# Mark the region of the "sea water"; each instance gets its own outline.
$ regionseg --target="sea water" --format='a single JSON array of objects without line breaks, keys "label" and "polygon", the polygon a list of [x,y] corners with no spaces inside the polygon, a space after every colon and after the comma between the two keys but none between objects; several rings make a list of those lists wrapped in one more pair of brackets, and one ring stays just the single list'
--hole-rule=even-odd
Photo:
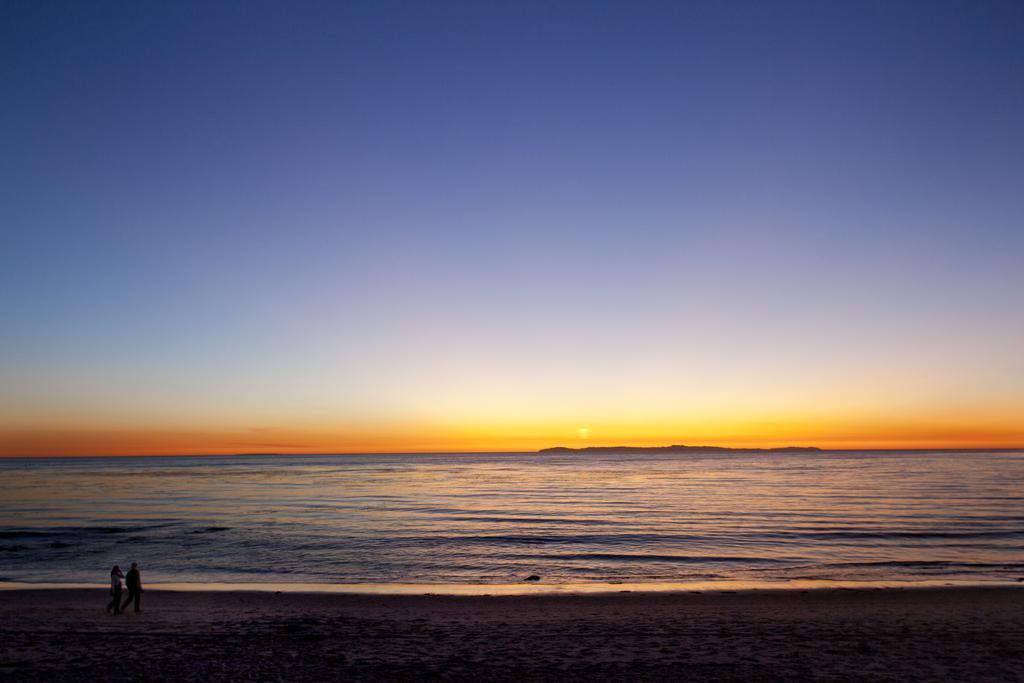
[{"label": "sea water", "polygon": [[1006,582],[1024,578],[1024,453],[826,452],[810,454],[460,454],[0,459],[0,581],[105,583],[111,565],[139,561],[148,582],[343,584],[509,584],[537,574],[545,585],[684,582],[905,581]]}]

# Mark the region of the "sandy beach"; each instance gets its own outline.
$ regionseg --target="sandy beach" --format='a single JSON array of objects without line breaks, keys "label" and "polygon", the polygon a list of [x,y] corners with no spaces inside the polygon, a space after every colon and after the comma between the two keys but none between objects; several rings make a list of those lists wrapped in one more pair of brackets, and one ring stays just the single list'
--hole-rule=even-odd
[{"label": "sandy beach", "polygon": [[774,591],[458,597],[237,592],[146,591],[142,614],[108,615],[102,610],[107,595],[101,590],[19,590],[0,592],[0,678],[7,680],[117,680],[415,680],[426,679],[533,680],[947,680],[1002,681],[1024,680],[1024,588],[948,588],[930,589]]}]

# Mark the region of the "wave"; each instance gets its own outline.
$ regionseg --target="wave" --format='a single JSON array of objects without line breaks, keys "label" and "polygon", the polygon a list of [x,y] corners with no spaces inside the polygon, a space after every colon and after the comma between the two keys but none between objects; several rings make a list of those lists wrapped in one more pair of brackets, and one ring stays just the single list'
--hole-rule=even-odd
[{"label": "wave", "polygon": [[48,535],[47,532],[28,530],[18,530],[16,531],[0,531],[0,539],[27,538],[31,538],[44,537]]},{"label": "wave", "polygon": [[11,528],[0,530],[0,539],[13,539],[17,538],[30,539],[53,539],[94,535],[106,536],[117,535],[162,529],[180,528],[185,525],[181,522],[146,523],[134,524],[130,526],[89,525],[79,526],[35,528]]},{"label": "wave", "polygon": [[954,540],[959,539],[1005,539],[1024,538],[1024,530],[981,530],[977,531],[825,531],[771,532],[750,535],[755,538],[761,538],[839,540],[846,539],[869,540],[882,540],[891,539],[895,540],[918,539]]},{"label": "wave", "polygon": [[964,576],[985,577],[991,579],[1005,579],[1006,575],[1017,576],[1024,571],[1024,563],[1016,562],[988,562],[921,560],[892,560],[885,561],[839,562],[785,567],[779,570],[751,568],[750,572],[769,571],[777,571],[776,576],[791,580],[834,580],[838,578],[862,578],[923,577]]},{"label": "wave", "polygon": [[[392,544],[429,547],[469,545],[473,546],[562,545],[624,546],[637,545],[651,547],[681,544],[691,546],[702,544],[716,546],[736,542],[746,545],[755,545],[765,542],[791,542],[798,545],[817,542],[868,541],[885,541],[906,542],[916,540],[961,541],[1009,540],[1024,539],[1024,531],[1012,530],[1001,531],[929,532],[888,531],[798,532],[762,532],[752,531],[741,533],[715,530],[704,533],[653,533],[503,534],[444,535],[428,534],[417,536],[381,536],[381,540]],[[341,537],[334,535],[332,540],[358,542],[358,537]]]},{"label": "wave", "polygon": [[459,522],[482,523],[538,524],[566,525],[579,526],[616,526],[617,522],[609,520],[574,518],[542,517],[496,516],[450,515],[445,517],[448,521]]},{"label": "wave", "polygon": [[717,556],[617,553],[563,553],[556,554],[521,555],[505,556],[509,558],[536,561],[554,560],[563,561],[575,560],[592,561],[627,562],[662,562],[692,564],[732,563],[751,564],[784,564],[793,561],[782,558],[770,558],[747,556]]},{"label": "wave", "polygon": [[445,543],[449,542],[475,544],[511,545],[549,545],[572,544],[617,545],[664,543],[699,542],[707,539],[705,535],[696,534],[627,533],[629,534],[569,534],[565,535],[511,534],[423,537],[423,540]]},{"label": "wave", "polygon": [[926,560],[894,560],[892,561],[846,562],[828,563],[820,566],[837,567],[938,567],[959,567],[983,569],[1003,568],[1008,569],[1024,569],[1024,563],[1009,562],[1005,563],[997,563],[954,561]]}]

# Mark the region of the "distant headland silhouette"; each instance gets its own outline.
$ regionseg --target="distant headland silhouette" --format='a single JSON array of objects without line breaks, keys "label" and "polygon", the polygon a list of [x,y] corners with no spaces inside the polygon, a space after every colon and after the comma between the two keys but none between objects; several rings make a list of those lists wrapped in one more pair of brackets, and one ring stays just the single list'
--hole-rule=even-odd
[{"label": "distant headland silhouette", "polygon": [[560,446],[541,449],[537,453],[631,453],[636,452],[653,453],[686,453],[690,454],[713,453],[805,453],[822,452],[821,448],[806,446],[792,446],[772,448],[736,448],[713,446],[702,446],[670,445],[668,446],[645,447],[627,446],[594,446],[575,448]]}]

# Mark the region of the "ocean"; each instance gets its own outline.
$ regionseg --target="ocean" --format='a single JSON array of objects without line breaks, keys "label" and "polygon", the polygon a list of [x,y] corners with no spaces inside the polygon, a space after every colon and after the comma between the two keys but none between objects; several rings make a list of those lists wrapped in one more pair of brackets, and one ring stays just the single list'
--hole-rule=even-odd
[{"label": "ocean", "polygon": [[811,454],[467,454],[0,459],[0,582],[105,583],[111,565],[139,561],[148,583],[462,584],[493,585],[516,583],[536,574],[544,585],[735,581],[785,584],[798,581],[879,582],[1008,582],[1024,578],[1024,453],[826,452]]}]

